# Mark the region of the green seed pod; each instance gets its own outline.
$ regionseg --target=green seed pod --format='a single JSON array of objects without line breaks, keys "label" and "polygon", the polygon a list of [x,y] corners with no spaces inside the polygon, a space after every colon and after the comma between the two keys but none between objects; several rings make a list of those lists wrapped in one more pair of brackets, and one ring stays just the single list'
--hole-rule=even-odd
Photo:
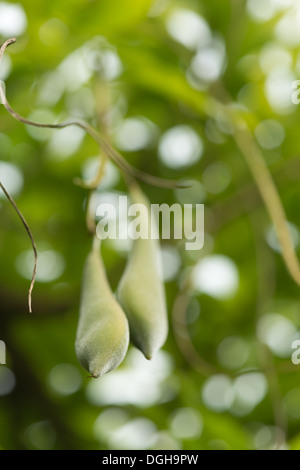
[{"label": "green seed pod", "polygon": [[[168,330],[168,325],[165,295],[163,283],[160,278],[159,271],[159,245],[158,240],[149,238],[145,239],[139,238],[133,242],[133,248],[128,260],[126,268],[119,285],[117,294],[118,299],[126,314],[129,322],[131,340],[136,347],[141,350],[147,359],[151,359],[154,353],[163,346],[167,336]],[[147,216],[143,210],[140,217],[147,217],[146,221],[150,227],[150,206],[148,201],[137,185],[131,187],[131,198],[133,203],[138,204],[143,204],[147,209]]]},{"label": "green seed pod", "polygon": [[128,322],[126,316],[116,300],[112,292],[108,282],[98,246],[93,248],[87,258],[84,269],[79,320],[75,347],[77,356],[79,361],[84,368],[89,371],[92,376],[98,377],[118,367],[125,357],[129,343],[129,331]]}]

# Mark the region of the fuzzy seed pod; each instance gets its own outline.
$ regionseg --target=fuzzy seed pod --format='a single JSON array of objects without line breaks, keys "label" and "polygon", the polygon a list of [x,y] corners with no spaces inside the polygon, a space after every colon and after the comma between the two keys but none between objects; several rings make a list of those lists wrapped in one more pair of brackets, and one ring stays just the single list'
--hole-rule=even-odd
[{"label": "fuzzy seed pod", "polygon": [[[147,359],[151,359],[154,353],[162,347],[166,339],[168,331],[168,325],[166,304],[164,287],[159,274],[159,245],[158,240],[152,239],[139,239],[133,241],[133,249],[129,256],[128,262],[124,273],[119,285],[117,293],[118,299],[126,314],[129,322],[131,340],[136,347],[141,350]],[[149,218],[150,206],[148,201],[137,185],[131,187],[131,198],[133,203],[138,204],[143,204],[148,210],[148,223],[150,222]]]},{"label": "fuzzy seed pod", "polygon": [[88,256],[85,265],[83,276],[81,299],[80,314],[75,347],[78,359],[82,366],[94,377],[98,377],[118,367],[125,357],[129,343],[129,330],[127,318],[115,298],[108,283],[105,271],[99,250],[99,247],[94,247]]}]

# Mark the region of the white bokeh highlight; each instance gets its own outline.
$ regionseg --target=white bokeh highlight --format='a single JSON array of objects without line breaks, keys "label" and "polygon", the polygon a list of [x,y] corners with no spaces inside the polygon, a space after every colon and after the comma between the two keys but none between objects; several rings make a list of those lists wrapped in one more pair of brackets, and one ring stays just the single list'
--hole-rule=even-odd
[{"label": "white bokeh highlight", "polygon": [[[65,269],[65,260],[63,256],[59,253],[53,250],[39,251],[38,262],[36,278],[37,282],[46,283],[53,282],[61,277]],[[24,251],[17,257],[15,265],[18,273],[23,277],[30,280],[32,279],[32,274],[33,270],[34,260],[32,251]]]},{"label": "white bokeh highlight", "polygon": [[206,294],[214,298],[222,300],[229,299],[235,295],[239,286],[239,274],[235,263],[228,257],[221,255],[212,255],[203,259],[195,266],[192,277],[192,280],[194,288],[201,293]]},{"label": "white bokeh highlight", "polygon": [[19,36],[23,34],[26,30],[27,26],[27,19],[26,14],[21,4],[17,3],[0,2],[0,34],[5,37],[10,37]]},{"label": "white bokeh highlight", "polygon": [[192,10],[184,9],[176,9],[167,17],[166,26],[167,30],[171,37],[182,44],[189,49],[194,50],[199,46],[202,46],[210,41],[211,37],[210,29],[208,23],[199,15]]},{"label": "white bokeh highlight", "polygon": [[178,125],[165,132],[161,138],[159,144],[159,157],[163,164],[172,169],[179,169],[191,166],[198,162],[202,156],[204,149],[202,140],[195,130],[186,125]]},{"label": "white bokeh highlight", "polygon": [[141,407],[147,407],[158,403],[162,395],[162,383],[171,373],[173,369],[173,363],[170,356],[163,351],[159,351],[151,361],[147,361],[138,350],[132,349],[128,354],[126,360],[127,367],[115,371],[114,374],[109,374],[102,377],[100,381],[94,381],[90,382],[87,388],[87,398],[92,404],[97,406],[120,405],[135,405]]}]

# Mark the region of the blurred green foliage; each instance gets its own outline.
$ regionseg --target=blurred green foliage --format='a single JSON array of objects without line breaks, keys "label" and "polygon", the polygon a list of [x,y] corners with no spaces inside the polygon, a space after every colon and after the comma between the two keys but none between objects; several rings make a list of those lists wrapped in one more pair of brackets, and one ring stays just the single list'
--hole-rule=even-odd
[{"label": "blurred green foliage", "polygon": [[[28,316],[26,298],[33,258],[25,231],[9,203],[3,198],[0,203],[0,337],[7,345],[7,366],[0,366],[0,447],[6,449],[299,449],[299,369],[291,363],[292,341],[300,336],[299,289],[286,272],[265,206],[233,136],[232,124],[213,107],[214,100],[234,105],[246,119],[273,176],[292,229],[296,249],[299,243],[299,196],[298,107],[291,103],[292,82],[300,76],[300,39],[293,22],[299,12],[298,2],[267,0],[230,1],[172,0],[91,0],[0,2],[0,31],[2,41],[17,34],[19,41],[8,49],[0,73],[6,84],[7,97],[17,112],[40,120],[58,122],[73,117],[83,118],[105,133],[133,166],[160,177],[192,181],[192,190],[173,191],[142,185],[152,203],[205,203],[205,246],[200,252],[186,251],[182,242],[163,240],[170,332],[166,346],[150,364],[132,347],[121,368],[96,381],[90,381],[76,360],[74,346],[83,262],[90,247],[84,212],[87,191],[75,185],[73,179],[92,169],[99,151],[94,141],[78,132],[32,130],[12,118],[1,105],[0,114],[0,177],[13,194],[33,233],[40,253],[40,272],[33,296],[34,315]],[[111,286],[116,289],[128,256],[120,244],[105,242],[103,254]],[[98,191],[99,202],[106,193],[127,193],[120,173],[109,166],[112,176]],[[180,294],[185,279],[194,268],[194,286],[187,298]],[[169,146],[170,155],[162,150],[168,130],[175,129],[175,147]],[[16,9],[6,18],[8,8],[17,5]]]}]

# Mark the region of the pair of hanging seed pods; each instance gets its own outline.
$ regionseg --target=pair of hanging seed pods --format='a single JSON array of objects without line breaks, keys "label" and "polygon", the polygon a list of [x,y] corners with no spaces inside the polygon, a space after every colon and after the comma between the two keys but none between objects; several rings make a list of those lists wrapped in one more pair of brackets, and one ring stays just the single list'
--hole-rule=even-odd
[{"label": "pair of hanging seed pods", "polygon": [[[94,377],[98,377],[118,367],[126,355],[130,339],[137,348],[141,350],[147,359],[151,359],[153,355],[164,343],[167,337],[168,327],[166,304],[164,289],[159,273],[158,254],[158,241],[150,239],[138,239],[134,241],[133,248],[115,297],[108,282],[100,253],[99,243],[94,245],[86,260],[83,277],[80,312],[75,348],[78,359],[82,366]],[[130,191],[132,202],[136,204],[143,204],[149,209],[149,204],[138,186],[133,186]]]}]

